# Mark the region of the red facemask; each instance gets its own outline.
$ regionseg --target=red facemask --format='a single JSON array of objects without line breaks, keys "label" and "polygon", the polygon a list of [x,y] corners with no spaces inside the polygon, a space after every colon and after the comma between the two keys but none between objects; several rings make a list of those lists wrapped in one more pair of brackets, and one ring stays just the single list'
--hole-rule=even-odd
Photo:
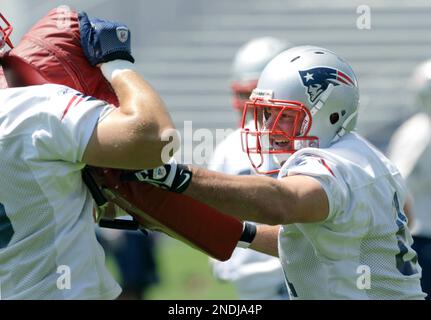
[{"label": "red facemask", "polygon": [[[313,136],[308,136],[312,123],[311,113],[302,103],[294,101],[279,100],[258,98],[245,103],[241,125],[241,131],[242,147],[243,151],[247,153],[253,167],[258,173],[273,174],[279,170],[265,171],[258,170],[262,167],[264,161],[264,154],[272,154],[276,155],[287,154],[292,154],[298,150],[307,147],[318,147],[318,138]],[[251,127],[247,127],[247,114],[251,114],[253,119]],[[250,155],[257,154],[257,158]]]}]

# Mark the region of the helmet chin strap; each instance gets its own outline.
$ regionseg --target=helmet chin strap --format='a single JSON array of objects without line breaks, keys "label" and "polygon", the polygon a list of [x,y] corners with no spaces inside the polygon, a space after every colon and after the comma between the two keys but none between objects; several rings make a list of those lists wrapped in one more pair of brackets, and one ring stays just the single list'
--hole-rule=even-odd
[{"label": "helmet chin strap", "polygon": [[[351,130],[349,126],[352,121],[356,117],[358,112],[356,111],[355,111],[345,120],[333,139],[331,140],[331,144],[337,141],[347,133]],[[314,116],[323,106],[326,102],[330,95],[334,89],[334,85],[333,84],[329,84],[327,90],[323,93],[321,95],[318,100],[315,104],[311,111],[312,116]]]},{"label": "helmet chin strap", "polygon": [[260,138],[260,143],[261,151],[267,151],[265,152],[261,152],[257,155],[261,158],[258,165],[254,165],[256,160],[255,155],[247,154],[250,160],[253,165],[253,168],[256,174],[273,174],[278,173],[278,169],[276,169],[276,165],[281,167],[273,155],[269,153],[270,147],[269,136],[266,135]]},{"label": "helmet chin strap", "polygon": [[335,143],[336,142],[347,133],[351,131],[351,129],[348,130],[350,124],[357,115],[359,111],[355,111],[345,120],[340,128],[333,139],[332,138],[331,143]]},{"label": "helmet chin strap", "polygon": [[287,154],[288,153],[284,154],[273,154],[273,157],[275,162],[278,166],[282,167],[283,164],[290,158],[292,154]]}]

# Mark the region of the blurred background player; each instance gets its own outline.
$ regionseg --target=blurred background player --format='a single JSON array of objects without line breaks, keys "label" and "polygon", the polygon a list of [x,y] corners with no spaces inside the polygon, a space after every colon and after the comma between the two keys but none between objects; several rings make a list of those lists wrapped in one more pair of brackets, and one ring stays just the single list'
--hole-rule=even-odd
[{"label": "blurred background player", "polygon": [[[210,260],[214,276],[219,280],[232,282],[240,299],[288,299],[288,294],[284,279],[281,265],[278,258],[251,250],[237,248],[229,260],[222,262],[212,259]],[[249,99],[252,90],[256,87],[259,76],[268,62],[278,54],[293,46],[289,43],[270,36],[252,39],[239,48],[235,56],[232,66],[232,80],[231,84],[232,94],[232,106],[241,118],[245,102]],[[242,151],[240,129],[237,129],[216,147],[208,168],[211,170],[234,175],[249,175],[254,173],[247,154]],[[270,167],[273,161],[268,161]]]},{"label": "blurred background player", "polygon": [[413,200],[410,209],[413,216],[413,222],[412,231],[414,242],[412,247],[418,253],[418,261],[422,268],[422,275],[421,284],[424,292],[428,294],[427,299],[430,299],[431,289],[431,204],[430,196],[431,184],[431,172],[430,168],[431,158],[431,59],[418,66],[413,75],[412,82],[416,96],[416,107],[419,108],[418,112],[402,124],[395,132],[390,142],[388,149],[388,154],[391,159],[397,166],[406,181]]},{"label": "blurred background player", "polygon": [[139,231],[131,231],[97,228],[97,233],[98,239],[104,249],[106,254],[113,258],[118,271],[118,280],[123,290],[118,299],[131,300],[137,300],[146,299],[146,295],[149,288],[159,283],[160,278],[156,256],[156,248],[157,234],[152,232],[146,235]]}]

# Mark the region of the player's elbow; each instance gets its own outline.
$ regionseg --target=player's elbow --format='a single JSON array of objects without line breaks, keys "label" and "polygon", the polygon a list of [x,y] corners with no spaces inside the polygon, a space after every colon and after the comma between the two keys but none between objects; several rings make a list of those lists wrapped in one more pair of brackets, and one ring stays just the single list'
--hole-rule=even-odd
[{"label": "player's elbow", "polygon": [[297,223],[313,223],[325,221],[329,214],[329,203],[326,192],[318,181],[309,177],[295,176],[272,182],[273,188],[271,195],[266,198],[271,200],[267,202],[269,215],[271,224],[281,224],[281,225]]},{"label": "player's elbow", "polygon": [[[282,224],[281,221],[282,221],[279,216],[276,212],[271,212],[271,214],[264,217],[260,219],[256,219],[257,222],[263,223],[267,225],[273,226],[277,225]],[[269,211],[265,212],[268,213],[268,212]]]},{"label": "player's elbow", "polygon": [[288,208],[282,204],[277,204],[273,203],[269,208],[267,207],[265,211],[262,211],[261,216],[264,216],[264,221],[261,221],[264,223],[271,226],[280,225],[291,223],[289,219],[288,212]]},{"label": "player's elbow", "polygon": [[266,189],[267,192],[265,196],[260,198],[264,201],[258,201],[256,208],[256,218],[259,220],[254,220],[260,222],[273,226],[285,224],[290,222],[289,219],[289,212],[293,209],[294,204],[284,192],[283,188],[277,180],[273,179],[275,181],[271,181],[271,187]]},{"label": "player's elbow", "polygon": [[176,131],[172,124],[164,124],[142,121],[137,123],[134,129],[134,142],[132,148],[136,152],[136,156],[141,160],[141,168],[154,168],[160,166],[169,161],[169,160],[178,149],[179,142],[177,144],[178,139]]}]

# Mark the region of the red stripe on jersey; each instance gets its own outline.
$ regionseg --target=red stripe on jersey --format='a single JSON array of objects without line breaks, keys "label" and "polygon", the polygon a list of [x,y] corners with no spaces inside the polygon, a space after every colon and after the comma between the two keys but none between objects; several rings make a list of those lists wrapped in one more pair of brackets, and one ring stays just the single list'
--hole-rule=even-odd
[{"label": "red stripe on jersey", "polygon": [[332,175],[335,177],[335,175],[331,169],[327,164],[324,159],[320,159],[321,163],[326,167],[331,174]]},{"label": "red stripe on jersey", "polygon": [[75,100],[76,100],[77,96],[73,96],[72,99],[71,99],[63,113],[62,118],[61,116],[61,120],[63,120],[69,109]]},{"label": "red stripe on jersey", "polygon": [[[73,97],[69,102],[61,118],[61,120],[63,120],[69,110],[70,109],[74,102],[78,97],[79,96],[73,96]],[[75,106],[76,106],[84,99],[81,97],[78,98],[80,99],[76,102]]]},{"label": "red stripe on jersey", "polygon": [[78,106],[84,99],[85,98],[80,97],[78,101],[75,103],[74,107]]}]

